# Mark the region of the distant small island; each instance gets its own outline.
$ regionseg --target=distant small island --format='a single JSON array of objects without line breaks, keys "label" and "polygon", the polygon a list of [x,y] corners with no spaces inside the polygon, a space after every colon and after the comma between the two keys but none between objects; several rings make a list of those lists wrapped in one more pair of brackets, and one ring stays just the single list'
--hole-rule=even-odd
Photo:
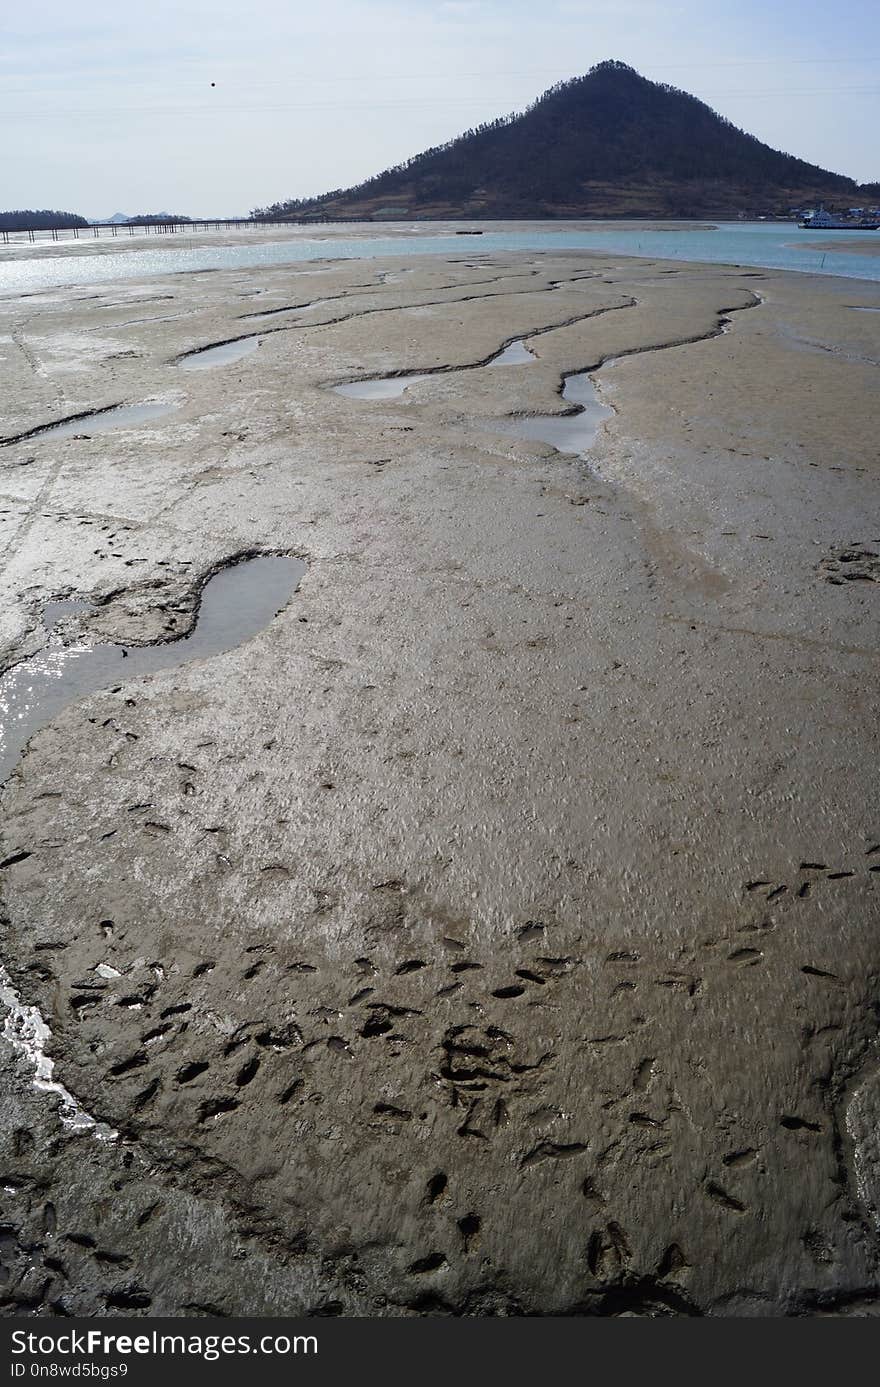
[{"label": "distant small island", "polygon": [[158,225],[187,224],[194,220],[186,215],[164,213],[139,214],[119,219],[123,225]]},{"label": "distant small island", "polygon": [[119,211],[110,216],[90,219],[88,225],[93,226],[112,226],[135,225],[139,226],[156,225],[189,224],[194,219],[181,214],[173,214],[165,212],[138,214],[132,217]]}]

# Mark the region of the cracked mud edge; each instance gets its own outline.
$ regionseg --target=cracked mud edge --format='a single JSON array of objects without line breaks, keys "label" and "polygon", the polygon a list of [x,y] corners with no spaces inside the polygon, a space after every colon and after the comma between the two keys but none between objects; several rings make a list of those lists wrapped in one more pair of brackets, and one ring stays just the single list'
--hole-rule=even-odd
[{"label": "cracked mud edge", "polygon": [[[172,634],[166,635],[161,634],[150,640],[127,639],[125,643],[130,648],[150,647],[166,644],[172,644],[185,639],[193,634],[198,623],[204,591],[211,579],[220,573],[253,559],[268,558],[281,558],[298,560],[306,565],[307,560],[303,553],[285,548],[263,548],[256,546],[249,546],[217,560],[203,569],[201,573],[187,585],[191,597],[192,609],[188,624]],[[96,607],[103,607],[131,588],[116,588],[102,596],[92,599]]]},{"label": "cracked mud edge", "polygon": [[[291,323],[240,334],[180,352],[169,360],[169,364],[176,365],[216,348],[273,334],[301,331],[327,326],[337,326],[356,319],[378,313],[388,313],[405,311],[409,309],[442,306],[449,303],[456,303],[487,298],[511,296],[507,291],[499,294],[474,294],[451,300],[424,300],[417,303],[386,306],[382,305],[350,312],[339,317],[313,323]],[[526,275],[504,274],[479,283],[499,283],[511,278],[526,278]],[[339,294],[329,296],[321,302],[330,302],[351,297],[351,291],[347,290]],[[472,285],[450,285],[438,287],[434,292],[448,292]],[[240,315],[239,321],[254,315]],[[530,276],[539,274],[537,270],[528,272]],[[308,304],[289,307],[307,307]],[[356,290],[361,286],[351,286]]]},{"label": "cracked mud edge", "polygon": [[[618,411],[615,405],[603,399],[599,380],[595,378],[599,371],[627,356],[652,353],[711,340],[728,333],[732,327],[731,314],[762,306],[765,301],[761,293],[747,289],[752,301],[746,304],[720,307],[716,312],[716,325],[707,332],[662,343],[629,348],[601,358],[588,366],[562,374],[555,393],[564,400],[569,381],[582,377],[590,377],[598,402],[617,415]],[[389,380],[410,376],[422,378],[443,374],[456,374],[490,365],[513,341],[530,342],[535,338],[592,318],[638,306],[638,299],[629,297],[627,302],[604,306],[560,323],[507,339],[489,357],[460,366],[441,365],[414,372],[407,368],[390,371],[376,377],[360,377],[356,381],[338,382],[326,388],[336,389],[341,384],[364,384],[371,380]],[[551,420],[577,416],[585,412],[585,405],[575,403],[552,414],[517,412],[504,417],[512,420],[544,418]]]},{"label": "cracked mud edge", "polygon": [[[630,296],[625,303],[608,305],[526,334],[520,333],[507,339],[487,357],[470,363],[421,368],[401,368],[384,372],[380,375],[329,382],[324,388],[332,389],[345,384],[364,384],[374,380],[390,380],[411,375],[427,376],[458,373],[482,368],[488,365],[514,341],[531,342],[535,338],[608,313],[620,311],[638,306],[638,300]],[[716,309],[716,326],[706,332],[652,345],[627,348],[599,359],[588,365],[563,374],[556,388],[556,394],[561,398],[569,379],[576,376],[593,374],[625,357],[652,353],[712,340],[728,333],[733,326],[729,314],[746,311],[762,306],[765,300],[761,293],[747,289],[752,298],[751,303]],[[577,415],[583,412],[583,406],[573,405],[552,414],[517,412],[505,417],[516,419],[547,417],[551,419]],[[616,413],[616,407],[602,400]],[[599,396],[598,382],[594,381]]]},{"label": "cracked mud edge", "polygon": [[[748,290],[753,299],[752,303],[717,310],[717,326],[704,335],[651,346],[629,348],[603,358],[598,362],[578,372],[565,373],[556,393],[562,395],[569,379],[574,375],[588,375],[592,379],[597,401],[617,416],[620,412],[616,404],[607,397],[607,392],[602,390],[603,382],[597,374],[605,368],[613,366],[626,357],[634,355],[648,354],[673,348],[713,340],[730,332],[733,325],[730,314],[763,306],[766,300],[760,292]],[[590,465],[596,476],[603,477],[602,468],[596,463]],[[570,414],[578,412],[576,408],[564,412]],[[561,417],[555,414],[547,417]]]},{"label": "cracked mud edge", "polygon": [[99,1140],[116,1141],[119,1134],[107,1124],[96,1119],[86,1111],[72,1093],[61,1083],[54,1078],[54,1061],[47,1056],[45,1048],[53,1033],[37,1007],[24,1003],[12,984],[12,980],[6,968],[0,962],[0,1003],[6,1010],[2,1033],[3,1037],[34,1069],[33,1087],[42,1092],[56,1095],[59,1099],[59,1117],[64,1126],[78,1134],[88,1132]]},{"label": "cracked mud edge", "polygon": [[[253,318],[270,316],[285,312],[298,311],[312,307],[314,303],[325,304],[350,298],[359,290],[377,293],[377,284],[371,281],[370,283],[354,284],[337,294],[328,295],[320,299],[300,304],[288,304],[258,312],[249,312],[238,315],[238,320],[242,321]],[[487,284],[500,283],[508,279],[523,279],[535,277],[541,272],[537,269],[532,269],[522,273],[512,272],[493,276],[487,279],[437,286],[428,292],[450,292],[457,289],[481,287]],[[360,316],[364,312],[395,311],[415,307],[436,306],[434,301],[427,303],[383,307],[357,311],[352,316]],[[563,281],[557,281],[550,284],[551,290]],[[440,303],[449,302],[443,299]]]},{"label": "cracked mud edge", "polygon": [[[412,375],[423,377],[462,373],[484,368],[490,365],[511,345],[518,342],[524,345],[539,337],[609,313],[637,307],[639,301],[630,295],[625,302],[601,306],[587,313],[579,314],[527,333],[519,332],[505,339],[484,358],[458,365],[445,364],[421,368],[396,368],[377,375],[343,379],[326,383],[324,389],[335,389],[342,385],[361,385],[376,381],[393,380]],[[577,371],[566,373],[557,389],[557,394],[561,393],[569,376],[584,373]],[[562,416],[581,412],[578,407],[561,411]],[[542,417],[516,414],[509,417]]]},{"label": "cracked mud edge", "polygon": [[[730,332],[732,324],[729,314],[740,312],[745,312],[763,305],[765,301],[761,295],[752,290],[747,290],[753,299],[752,303],[720,308],[716,310],[717,323],[715,327],[706,332],[676,339],[654,345],[630,347],[602,357],[594,363],[584,368],[583,372],[591,374],[630,356],[648,354],[696,344],[712,340]],[[557,393],[561,393],[564,381]]]}]

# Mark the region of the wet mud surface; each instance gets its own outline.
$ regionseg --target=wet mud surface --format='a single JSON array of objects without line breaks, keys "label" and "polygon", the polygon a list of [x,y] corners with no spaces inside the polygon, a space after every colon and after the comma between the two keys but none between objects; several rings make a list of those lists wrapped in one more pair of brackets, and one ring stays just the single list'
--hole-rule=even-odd
[{"label": "wet mud surface", "polygon": [[[72,289],[0,305],[0,352],[10,384],[0,407],[0,672],[6,692],[58,654],[66,678],[79,648],[111,663],[23,727],[0,796],[0,997],[7,1005],[0,1124],[0,1298],[6,1315],[874,1315],[880,1306],[878,1104],[880,828],[877,799],[878,466],[875,315],[851,312],[852,282],[575,254],[327,264],[314,311],[270,313],[249,335],[242,305],[305,305],[312,283],[292,265],[166,278],[89,298]],[[91,437],[110,401],[173,400],[173,413]],[[183,375],[179,367],[247,342],[250,354]],[[133,321],[131,303],[157,296],[167,322]],[[555,429],[590,428],[562,451]],[[234,581],[256,577],[243,614]]]}]

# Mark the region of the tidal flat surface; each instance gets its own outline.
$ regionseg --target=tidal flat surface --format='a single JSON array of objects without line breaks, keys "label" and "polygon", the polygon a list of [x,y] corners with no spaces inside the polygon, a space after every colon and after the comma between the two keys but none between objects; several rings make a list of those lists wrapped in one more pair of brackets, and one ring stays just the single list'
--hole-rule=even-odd
[{"label": "tidal flat surface", "polygon": [[[242,334],[240,288],[263,287],[277,305],[305,299],[297,264],[187,275],[128,287],[175,293],[178,321],[114,327],[87,294],[1,301],[4,437],[109,401],[180,400],[170,421],[68,445],[23,440],[0,450],[0,658],[112,644],[106,684],[50,717],[2,786],[0,881],[10,1020],[36,1018],[55,1081],[119,1142],[64,1128],[59,1090],[34,1090],[34,1069],[4,1043],[0,1076],[4,1308],[16,1315],[744,1315],[873,1314],[880,1308],[878,1015],[880,1011],[880,823],[877,816],[878,356],[874,288],[841,279],[567,251],[465,254],[338,262],[321,272],[336,322],[260,322],[261,350],[247,368],[179,373],[183,353]],[[179,657],[194,614],[195,582],[240,553],[288,554],[295,548],[310,568],[289,608],[253,639],[153,674],[132,664],[140,650]],[[485,431],[577,406],[585,367],[609,407],[585,457]],[[341,400],[326,384],[395,373],[436,376],[388,406]],[[535,360],[485,368],[518,341]]]}]

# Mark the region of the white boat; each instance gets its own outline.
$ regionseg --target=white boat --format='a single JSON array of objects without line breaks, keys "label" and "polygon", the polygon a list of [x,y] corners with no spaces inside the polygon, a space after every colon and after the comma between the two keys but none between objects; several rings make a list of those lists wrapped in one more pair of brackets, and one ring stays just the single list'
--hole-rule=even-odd
[{"label": "white boat", "polygon": [[807,213],[802,221],[798,223],[799,228],[813,230],[833,230],[864,231],[880,229],[880,220],[864,217],[843,217],[828,213],[821,204],[818,209]]}]

